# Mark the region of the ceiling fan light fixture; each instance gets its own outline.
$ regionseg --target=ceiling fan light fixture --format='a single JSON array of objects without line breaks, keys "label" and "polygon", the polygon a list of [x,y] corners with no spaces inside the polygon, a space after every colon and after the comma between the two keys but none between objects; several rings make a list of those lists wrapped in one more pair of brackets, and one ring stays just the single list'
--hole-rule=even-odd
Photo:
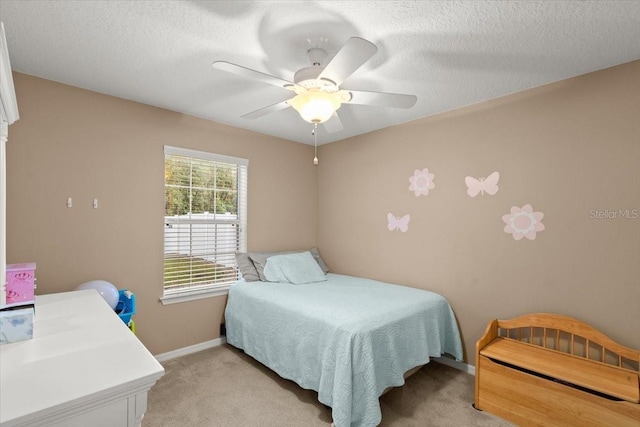
[{"label": "ceiling fan light fixture", "polygon": [[299,94],[287,102],[296,110],[305,121],[312,123],[322,123],[328,120],[334,114],[336,110],[340,108],[342,101],[341,96],[337,93],[332,93],[322,91],[310,90]]},{"label": "ceiling fan light fixture", "polygon": [[320,47],[312,47],[307,51],[311,65],[295,71],[293,82],[242,66],[223,61],[217,61],[212,64],[214,68],[267,83],[289,91],[291,98],[272,104],[241,116],[248,119],[256,119],[292,106],[304,120],[315,125],[322,123],[329,134],[344,130],[341,119],[336,113],[342,104],[372,105],[381,107],[410,108],[414,106],[417,100],[417,96],[379,92],[341,90],[342,83],[374,56],[378,49],[373,43],[359,37],[350,37],[325,66],[327,52]]}]

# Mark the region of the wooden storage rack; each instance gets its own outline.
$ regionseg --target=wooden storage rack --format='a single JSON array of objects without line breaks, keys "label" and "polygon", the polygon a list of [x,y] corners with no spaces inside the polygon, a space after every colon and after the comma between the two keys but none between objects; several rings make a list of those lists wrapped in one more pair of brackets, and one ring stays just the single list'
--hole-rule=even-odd
[{"label": "wooden storage rack", "polygon": [[618,344],[602,333],[581,321],[556,314],[537,313],[526,315],[510,320],[494,320],[490,322],[484,334],[476,344],[476,366],[475,409],[485,410],[522,426],[603,426],[640,427],[640,352]]}]

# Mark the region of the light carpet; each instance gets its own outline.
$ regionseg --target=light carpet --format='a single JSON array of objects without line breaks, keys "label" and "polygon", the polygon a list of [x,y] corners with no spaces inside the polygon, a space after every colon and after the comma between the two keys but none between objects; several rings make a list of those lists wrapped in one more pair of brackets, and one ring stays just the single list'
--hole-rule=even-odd
[{"label": "light carpet", "polygon": [[[175,426],[204,427],[266,426],[283,427],[329,427],[331,423],[331,409],[318,402],[316,392],[303,389],[293,382],[282,378],[249,356],[227,344],[171,360],[163,363],[166,373],[151,390],[148,397],[148,409],[143,420],[143,427],[171,427]],[[433,361],[421,369],[407,380],[405,385],[391,390],[380,398],[382,413],[382,426],[394,427],[463,426],[501,427],[512,425],[488,413],[475,410],[472,406],[474,395],[474,376]]]}]

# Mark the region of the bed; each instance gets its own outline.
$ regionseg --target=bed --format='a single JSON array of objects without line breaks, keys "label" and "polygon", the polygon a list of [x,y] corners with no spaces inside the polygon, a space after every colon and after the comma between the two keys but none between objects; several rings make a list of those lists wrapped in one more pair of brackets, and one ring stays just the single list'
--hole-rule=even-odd
[{"label": "bed", "polygon": [[377,426],[381,421],[379,397],[387,388],[405,384],[403,374],[411,369],[428,363],[430,357],[439,357],[446,352],[458,360],[462,360],[462,346],[456,321],[451,308],[444,297],[432,292],[355,277],[329,273],[325,277],[326,281],[294,285],[287,283],[257,281],[253,282],[239,281],[230,288],[225,314],[226,320],[227,342],[243,351],[285,378],[294,381],[303,388],[318,391],[318,401],[332,408],[332,418],[336,427]]}]

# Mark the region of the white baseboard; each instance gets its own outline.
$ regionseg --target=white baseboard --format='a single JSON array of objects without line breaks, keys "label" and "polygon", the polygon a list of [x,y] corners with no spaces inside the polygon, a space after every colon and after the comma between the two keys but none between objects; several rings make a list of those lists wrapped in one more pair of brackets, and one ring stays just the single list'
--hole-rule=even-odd
[{"label": "white baseboard", "polygon": [[454,368],[475,376],[475,366],[471,365],[461,362],[460,362],[448,357],[444,356],[439,358],[431,358],[431,360]]},{"label": "white baseboard", "polygon": [[162,362],[166,361],[197,352],[208,349],[216,347],[226,343],[226,337],[221,337],[212,340],[189,346],[181,348],[175,350],[160,354],[154,356],[158,362]]}]

